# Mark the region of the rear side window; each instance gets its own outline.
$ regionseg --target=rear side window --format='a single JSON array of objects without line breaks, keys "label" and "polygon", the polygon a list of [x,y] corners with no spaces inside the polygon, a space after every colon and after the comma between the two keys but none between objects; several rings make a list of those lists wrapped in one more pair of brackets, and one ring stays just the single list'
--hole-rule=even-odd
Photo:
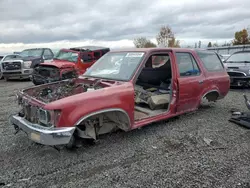
[{"label": "rear side window", "polygon": [[209,52],[197,52],[198,55],[201,60],[207,71],[211,72],[224,70],[224,68],[221,61],[217,55],[217,54]]},{"label": "rear side window", "polygon": [[193,57],[190,53],[182,52],[177,52],[176,55],[177,59],[177,63],[179,71],[181,77],[191,76],[195,76],[200,75],[200,71],[198,67],[197,63]]}]

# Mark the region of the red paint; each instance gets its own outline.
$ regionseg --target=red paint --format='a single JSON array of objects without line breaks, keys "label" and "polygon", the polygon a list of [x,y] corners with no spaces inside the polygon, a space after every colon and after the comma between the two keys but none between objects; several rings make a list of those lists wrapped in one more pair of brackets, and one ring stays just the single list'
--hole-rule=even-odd
[{"label": "red paint", "polygon": [[[225,69],[219,72],[207,72],[198,56],[197,57],[196,51],[189,49],[173,49],[153,48],[149,49],[134,49],[130,51],[144,51],[146,54],[134,76],[130,81],[126,82],[115,81],[107,83],[104,80],[102,83],[106,88],[90,92],[81,93],[73,96],[61,99],[45,105],[44,108],[50,110],[61,109],[61,115],[57,127],[75,126],[76,122],[83,117],[94,112],[112,108],[118,108],[124,110],[129,116],[131,124],[129,129],[134,129],[145,125],[154,122],[165,119],[195,110],[196,110],[200,103],[202,97],[207,93],[215,90],[220,94],[220,98],[224,98],[229,91],[230,83],[229,77]],[[137,77],[145,63],[150,55],[156,52],[169,52],[171,61],[172,73],[172,80],[173,95],[169,111],[155,116],[136,121],[134,121],[134,84]],[[180,77],[177,66],[175,52],[187,52],[191,53],[197,62],[201,72],[199,76]],[[85,77],[79,77],[80,80],[85,80]],[[202,84],[198,83],[203,80]],[[116,52],[121,52],[121,50]]]},{"label": "red paint", "polygon": [[[66,70],[64,69],[67,69],[67,71],[72,70],[77,70],[78,75],[80,75],[84,73],[87,69],[88,68],[92,66],[99,58],[103,56],[106,52],[101,49],[96,50],[84,51],[85,50],[81,51],[72,49],[62,49],[59,51],[69,52],[73,52],[78,54],[78,57],[76,62],[70,62],[70,61],[54,59],[53,61],[49,62],[42,63],[41,66],[43,65],[47,65],[54,66],[60,69],[60,75],[62,75],[62,72]],[[85,62],[83,63],[82,57],[85,55],[89,55],[87,56],[91,57],[91,61]],[[95,55],[97,53],[100,55]],[[104,49],[106,50],[105,47]]]}]

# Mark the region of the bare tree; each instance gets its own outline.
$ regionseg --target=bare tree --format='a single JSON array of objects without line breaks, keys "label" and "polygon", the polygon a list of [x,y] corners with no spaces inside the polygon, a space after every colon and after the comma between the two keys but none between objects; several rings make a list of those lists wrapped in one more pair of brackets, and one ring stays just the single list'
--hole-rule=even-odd
[{"label": "bare tree", "polygon": [[174,37],[168,41],[168,47],[173,47],[180,48],[180,41],[175,39]]},{"label": "bare tree", "polygon": [[207,46],[208,47],[212,47],[212,43],[210,41]]},{"label": "bare tree", "polygon": [[198,46],[198,48],[201,48],[201,41],[199,41]]},{"label": "bare tree", "polygon": [[162,26],[159,33],[158,34],[156,38],[157,42],[158,45],[164,47],[169,47],[169,40],[170,40],[174,38],[174,32],[173,34],[172,29],[168,26]]},{"label": "bare tree", "polygon": [[156,47],[156,44],[155,44],[149,40],[145,37],[140,37],[135,39],[133,40],[135,41],[133,41],[136,48],[149,48]]},{"label": "bare tree", "polygon": [[211,46],[215,47],[219,47],[220,46],[216,43],[212,43],[214,44]]}]

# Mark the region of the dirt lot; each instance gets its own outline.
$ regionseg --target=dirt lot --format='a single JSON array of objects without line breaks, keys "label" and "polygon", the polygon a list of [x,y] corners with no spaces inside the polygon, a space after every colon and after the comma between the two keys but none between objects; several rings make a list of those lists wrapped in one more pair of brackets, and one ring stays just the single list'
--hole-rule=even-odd
[{"label": "dirt lot", "polygon": [[[14,135],[12,126],[8,125],[7,119],[9,114],[14,113],[17,109],[14,93],[17,89],[32,85],[30,82],[7,82],[0,80],[0,102],[1,106],[0,113],[0,187],[75,187],[180,187],[250,187],[250,131],[228,122],[230,115],[230,109],[234,107],[246,110],[243,100],[242,91],[231,91],[225,99],[208,108],[203,108],[194,113],[183,116],[170,122],[162,122],[150,125],[144,128],[126,133],[122,132],[113,133],[102,137],[99,143],[93,146],[85,145],[75,151],[62,150],[59,152],[53,148],[40,146],[29,141],[24,133]],[[208,144],[203,139],[211,139],[212,143]]]}]

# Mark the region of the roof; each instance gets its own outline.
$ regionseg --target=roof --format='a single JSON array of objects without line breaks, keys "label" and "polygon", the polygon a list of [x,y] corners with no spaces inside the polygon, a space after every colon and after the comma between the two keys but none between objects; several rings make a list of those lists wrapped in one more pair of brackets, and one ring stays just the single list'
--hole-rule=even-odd
[{"label": "roof", "polygon": [[242,51],[238,51],[233,53],[233,54],[240,53],[250,53],[250,50],[244,50]]},{"label": "roof", "polygon": [[106,49],[110,50],[109,49],[108,47],[96,46],[83,46],[81,47],[75,47],[69,48],[70,50],[83,51],[89,50],[90,51],[102,50]]},{"label": "roof", "polygon": [[[28,48],[30,49],[25,49],[22,51],[27,50],[39,50],[42,49],[40,50],[47,49],[51,49],[49,48]],[[19,53],[21,53],[20,51]]]},{"label": "roof", "polygon": [[194,48],[196,49],[188,48],[128,48],[124,49],[126,48],[122,49],[112,50],[112,52],[126,52],[130,51],[139,52],[145,52],[147,53],[161,51],[167,51],[165,50],[169,51],[184,52],[204,51],[211,52],[205,49],[200,49]]}]

